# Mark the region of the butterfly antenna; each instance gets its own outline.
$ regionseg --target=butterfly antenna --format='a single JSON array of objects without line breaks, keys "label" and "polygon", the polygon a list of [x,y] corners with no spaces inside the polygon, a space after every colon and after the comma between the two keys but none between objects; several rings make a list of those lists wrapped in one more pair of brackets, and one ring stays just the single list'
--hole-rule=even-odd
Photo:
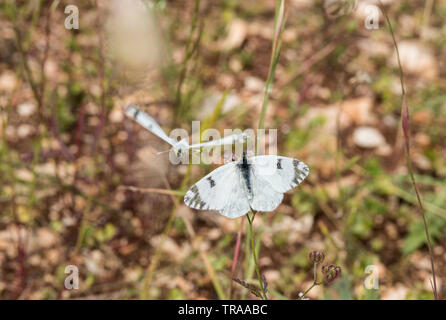
[{"label": "butterfly antenna", "polygon": [[170,152],[170,148],[169,150],[158,152],[157,155],[160,155],[165,153]]}]

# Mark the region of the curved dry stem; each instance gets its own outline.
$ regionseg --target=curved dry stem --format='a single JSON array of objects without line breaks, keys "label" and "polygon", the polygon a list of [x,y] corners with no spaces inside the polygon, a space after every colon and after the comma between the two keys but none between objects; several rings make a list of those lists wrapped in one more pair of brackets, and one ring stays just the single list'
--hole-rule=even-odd
[{"label": "curved dry stem", "polygon": [[402,94],[402,104],[401,111],[402,125],[405,141],[405,146],[407,165],[412,185],[416,194],[418,205],[418,209],[421,214],[423,220],[425,232],[430,258],[433,280],[433,291],[434,297],[437,301],[439,299],[438,295],[434,259],[430,236],[425,212],[420,193],[417,185],[412,167],[412,162],[410,154],[410,120],[409,107],[407,101],[407,93],[404,84],[404,75],[402,66],[398,47],[390,20],[386,11],[381,1],[379,1],[380,8],[386,19],[396,52],[400,75],[400,79]]}]

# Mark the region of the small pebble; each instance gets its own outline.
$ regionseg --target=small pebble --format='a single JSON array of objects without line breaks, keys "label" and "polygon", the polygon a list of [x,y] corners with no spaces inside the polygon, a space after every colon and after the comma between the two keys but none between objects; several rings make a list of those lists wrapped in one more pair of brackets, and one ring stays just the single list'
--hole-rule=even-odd
[{"label": "small pebble", "polygon": [[34,114],[36,110],[36,105],[32,103],[28,102],[27,102],[19,105],[18,104],[17,110],[18,114],[23,117],[28,117]]},{"label": "small pebble", "polygon": [[355,144],[360,147],[365,148],[375,148],[382,145],[386,143],[385,139],[381,133],[376,129],[372,127],[363,126],[356,129],[353,134],[353,139]]}]

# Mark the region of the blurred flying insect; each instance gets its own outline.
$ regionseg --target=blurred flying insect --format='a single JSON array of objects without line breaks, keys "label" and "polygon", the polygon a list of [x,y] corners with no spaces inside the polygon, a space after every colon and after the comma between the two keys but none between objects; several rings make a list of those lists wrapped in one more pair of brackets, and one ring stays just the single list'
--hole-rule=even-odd
[{"label": "blurred flying insect", "polygon": [[186,150],[190,150],[199,152],[201,148],[210,148],[218,146],[231,145],[237,142],[242,143],[246,141],[248,137],[246,133],[237,134],[233,134],[220,139],[218,139],[207,142],[189,145],[186,139],[184,139],[177,141],[169,137],[153,118],[142,110],[137,105],[130,104],[125,107],[125,114],[140,124],[140,125],[172,146],[172,148],[166,151],[158,152],[158,154],[173,151],[177,158],[181,158]]}]

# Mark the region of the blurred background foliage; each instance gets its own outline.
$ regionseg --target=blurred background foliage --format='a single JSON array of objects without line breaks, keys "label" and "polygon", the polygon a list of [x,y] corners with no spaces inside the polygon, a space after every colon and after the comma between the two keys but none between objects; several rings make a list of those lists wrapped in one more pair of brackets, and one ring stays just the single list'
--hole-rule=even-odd
[{"label": "blurred background foliage", "polygon": [[[169,147],[123,115],[123,106],[130,101],[140,105],[168,131],[179,126],[190,131],[192,120],[202,120],[202,129],[257,128],[271,56],[276,2],[272,0],[172,1],[78,1],[79,30],[66,30],[64,9],[71,1],[4,1],[0,4],[0,297],[7,299],[66,299],[73,298],[142,299],[254,298],[244,289],[230,281],[237,234],[241,232],[242,245],[235,276],[255,283],[254,266],[246,252],[246,225],[242,219],[230,220],[211,213],[193,211],[183,205],[181,194],[193,183],[216,166],[170,164],[166,155],[155,155]],[[261,269],[268,281],[271,297],[294,299],[312,283],[312,266],[307,256],[310,250],[324,250],[328,260],[343,267],[342,278],[328,287],[317,286],[308,296],[313,299],[432,299],[429,259],[423,225],[406,167],[400,123],[401,95],[393,41],[381,14],[378,30],[365,29],[364,21],[369,17],[366,7],[376,1],[320,0],[288,0],[285,7],[286,20],[280,57],[265,119],[265,128],[278,128],[278,153],[305,161],[312,171],[306,182],[285,196],[283,204],[273,213],[259,215],[255,225]],[[393,23],[406,77],[412,120],[412,154],[433,240],[440,296],[445,296],[446,166],[446,0],[383,1]],[[79,267],[80,289],[64,290],[65,266],[75,265]],[[375,265],[379,273],[379,290],[364,288],[368,265]],[[121,186],[151,188],[151,192],[131,191]]]}]

